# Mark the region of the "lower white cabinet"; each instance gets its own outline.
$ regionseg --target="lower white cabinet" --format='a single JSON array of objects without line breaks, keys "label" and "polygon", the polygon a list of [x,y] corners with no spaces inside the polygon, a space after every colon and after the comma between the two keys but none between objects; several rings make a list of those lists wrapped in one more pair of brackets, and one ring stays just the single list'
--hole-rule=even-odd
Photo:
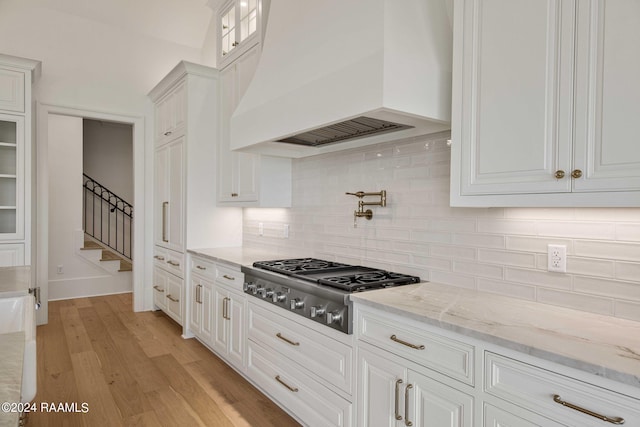
[{"label": "lower white cabinet", "polygon": [[223,285],[216,283],[213,289],[213,332],[212,347],[223,357],[237,368],[244,369],[245,324],[245,311],[246,297],[240,292],[234,291]]},{"label": "lower white cabinet", "polygon": [[567,424],[560,424],[547,418],[541,417],[535,414],[523,412],[522,410],[514,409],[509,410],[496,407],[485,403],[483,410],[484,414],[482,426],[489,427],[567,427]]},{"label": "lower white cabinet", "polygon": [[503,402],[524,408],[517,413],[533,418],[533,414],[546,417],[558,424],[546,420],[539,426],[556,425],[595,427],[611,424],[622,424],[630,426],[640,426],[640,400],[537,366],[533,364],[492,352],[488,351],[485,354],[485,391],[488,396],[498,398],[496,406]]},{"label": "lower white cabinet", "polygon": [[181,325],[183,324],[184,304],[184,279],[173,274],[159,267],[154,267],[153,274],[153,288],[154,296],[153,300],[156,307],[162,310]]},{"label": "lower white cabinet", "polygon": [[433,378],[409,368],[407,361],[384,350],[359,342],[358,355],[358,369],[359,367],[357,400],[358,412],[358,425],[399,427],[403,426],[450,427],[471,427],[473,423],[473,397]]},{"label": "lower white cabinet", "polygon": [[199,276],[192,275],[190,279],[190,296],[189,303],[190,307],[189,322],[189,330],[202,341],[210,345],[212,340],[213,322],[213,308],[212,303],[213,285],[211,281]]}]

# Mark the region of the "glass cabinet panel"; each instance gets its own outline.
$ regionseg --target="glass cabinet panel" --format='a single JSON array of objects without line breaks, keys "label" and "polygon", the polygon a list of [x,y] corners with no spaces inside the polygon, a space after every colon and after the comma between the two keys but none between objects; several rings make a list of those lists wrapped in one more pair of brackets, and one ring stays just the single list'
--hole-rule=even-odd
[{"label": "glass cabinet panel", "polygon": [[222,51],[223,56],[229,53],[237,45],[236,40],[236,21],[235,6],[233,6],[222,16],[221,21],[221,29]]},{"label": "glass cabinet panel", "polygon": [[22,138],[22,118],[8,115],[0,115],[0,239],[4,234],[6,238],[15,238],[19,235],[18,224],[18,215],[21,208],[20,186],[22,185],[22,167],[20,163],[24,161],[23,154],[23,145],[20,139]]}]

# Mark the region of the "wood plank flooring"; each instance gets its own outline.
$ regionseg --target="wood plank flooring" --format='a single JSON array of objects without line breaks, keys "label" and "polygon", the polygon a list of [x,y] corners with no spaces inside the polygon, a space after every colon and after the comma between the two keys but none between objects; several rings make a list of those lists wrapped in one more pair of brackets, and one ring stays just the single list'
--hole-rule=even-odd
[{"label": "wood plank flooring", "polygon": [[38,391],[34,401],[39,409],[42,402],[56,405],[77,402],[79,410],[84,401],[88,404],[88,412],[37,412],[28,414],[28,425],[41,427],[148,426],[274,426],[283,427],[300,425],[195,339],[181,339],[181,327],[161,312],[132,312],[132,294],[121,294],[108,296],[49,302],[49,324],[37,327]]}]

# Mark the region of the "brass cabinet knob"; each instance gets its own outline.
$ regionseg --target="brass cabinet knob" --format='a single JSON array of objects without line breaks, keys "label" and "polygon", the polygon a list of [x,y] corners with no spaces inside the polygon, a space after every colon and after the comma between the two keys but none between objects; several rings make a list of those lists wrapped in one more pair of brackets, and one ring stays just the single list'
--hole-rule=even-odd
[{"label": "brass cabinet knob", "polygon": [[238,193],[231,193],[231,197],[238,197]]},{"label": "brass cabinet knob", "polygon": [[582,177],[582,171],[578,169],[577,169],[573,171],[572,172],[571,174],[572,178],[577,178],[575,179]]},{"label": "brass cabinet knob", "polygon": [[554,176],[555,176],[556,179],[560,179],[564,178],[565,174],[566,173],[562,170],[557,170],[559,171],[556,171]]}]

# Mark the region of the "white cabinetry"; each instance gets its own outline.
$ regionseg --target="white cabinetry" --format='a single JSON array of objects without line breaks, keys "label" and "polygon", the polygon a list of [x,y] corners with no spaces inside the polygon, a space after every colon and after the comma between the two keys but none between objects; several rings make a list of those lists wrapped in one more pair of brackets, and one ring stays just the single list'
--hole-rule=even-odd
[{"label": "white cabinetry", "polygon": [[213,283],[215,276],[215,264],[202,258],[192,256],[191,261],[190,289],[189,310],[189,330],[205,344],[211,345],[213,334],[213,307]]},{"label": "white cabinetry", "polygon": [[[444,337],[409,327],[400,319],[394,319],[385,315],[359,310],[358,315],[358,383],[357,400],[359,425],[376,426],[399,426],[406,425],[436,427],[471,427],[473,423],[473,388],[462,386],[448,376],[453,373],[453,377],[473,385],[473,346]],[[379,340],[383,336],[392,346],[387,345]],[[377,347],[382,343],[389,350]]]},{"label": "white cabinetry", "polygon": [[[217,208],[216,203],[217,174],[216,170],[219,123],[219,73],[215,69],[182,61],[148,94],[155,105],[154,199],[153,203],[154,221],[154,257],[160,257],[165,260],[154,259],[154,304],[182,324],[185,318],[186,308],[185,301],[193,296],[184,287],[185,271],[184,266],[185,250],[190,247],[227,247],[240,245],[242,234],[242,214],[239,208]],[[170,276],[163,276],[163,272],[157,270],[164,270]],[[184,322],[186,330],[188,322]]]},{"label": "white cabinetry", "polygon": [[351,337],[320,325],[255,298],[249,298],[248,303],[248,336],[247,375],[265,392],[306,425],[315,426],[353,426],[352,400],[353,348]]},{"label": "white cabinetry", "polygon": [[0,54],[0,267],[27,265],[31,264],[31,234],[32,222],[31,218],[32,156],[32,94],[31,87],[33,80],[40,74],[40,62]]},{"label": "white cabinetry", "polygon": [[229,0],[218,9],[218,63],[221,68],[224,67],[254,45],[259,44],[261,40],[262,30],[263,0]]},{"label": "white cabinetry", "polygon": [[245,363],[246,329],[245,321],[246,303],[246,297],[242,292],[242,288],[244,275],[239,271],[220,265],[216,265],[216,278],[212,296],[213,310],[213,327],[212,348],[222,357],[239,370],[244,370]]},{"label": "white cabinetry", "polygon": [[454,22],[454,80],[453,87],[451,205],[456,206],[640,206],[640,148],[634,139],[639,132],[640,98],[640,54],[634,47],[640,43],[640,5],[633,1],[595,0],[557,0],[549,1],[505,0],[465,0],[455,3]]},{"label": "white cabinetry", "polygon": [[263,156],[259,154],[230,151],[230,123],[231,117],[245,92],[254,74],[259,60],[260,50],[260,45],[256,45],[227,66],[221,72],[221,89],[222,93],[221,114],[221,139],[219,147],[218,178],[219,182],[218,202],[222,205],[231,206],[290,207],[291,203],[291,159]]}]

